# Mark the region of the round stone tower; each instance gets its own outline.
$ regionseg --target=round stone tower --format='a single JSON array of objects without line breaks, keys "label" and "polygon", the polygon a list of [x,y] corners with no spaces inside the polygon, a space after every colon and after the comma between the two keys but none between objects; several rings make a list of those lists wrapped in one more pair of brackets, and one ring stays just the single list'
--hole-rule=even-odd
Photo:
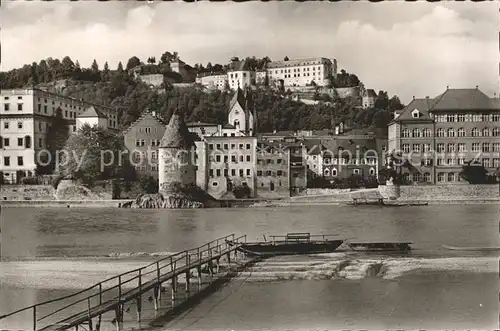
[{"label": "round stone tower", "polygon": [[173,183],[177,182],[185,185],[192,184],[196,184],[196,175],[195,146],[193,136],[189,131],[182,116],[177,109],[172,116],[167,126],[159,148],[159,157],[158,161],[159,177],[159,192],[164,194],[168,192],[167,188]]}]

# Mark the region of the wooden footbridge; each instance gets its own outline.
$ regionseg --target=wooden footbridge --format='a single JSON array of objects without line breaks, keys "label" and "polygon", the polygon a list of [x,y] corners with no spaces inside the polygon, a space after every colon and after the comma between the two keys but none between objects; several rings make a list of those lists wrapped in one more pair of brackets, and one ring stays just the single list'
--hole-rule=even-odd
[{"label": "wooden footbridge", "polygon": [[[100,330],[103,322],[102,315],[111,313],[115,316],[111,322],[119,330],[123,328],[125,304],[130,303],[136,306],[137,322],[141,322],[141,314],[143,302],[143,297],[150,295],[146,302],[152,302],[155,311],[160,310],[162,293],[166,292],[167,282],[170,286],[171,292],[170,308],[174,308],[189,299],[193,291],[191,287],[191,278],[197,278],[198,290],[202,287],[202,277],[204,273],[209,279],[209,284],[221,275],[221,259],[231,268],[231,254],[235,261],[238,257],[237,248],[241,245],[229,246],[225,240],[230,240],[236,243],[246,243],[246,235],[235,238],[233,234],[212,241],[194,249],[188,250],[165,257],[145,266],[113,277],[73,294],[40,303],[0,316],[0,328],[11,319],[22,320],[32,319],[32,331],[60,331],[72,328],[84,330]],[[179,280],[184,281],[184,297],[180,299],[177,293]]]}]

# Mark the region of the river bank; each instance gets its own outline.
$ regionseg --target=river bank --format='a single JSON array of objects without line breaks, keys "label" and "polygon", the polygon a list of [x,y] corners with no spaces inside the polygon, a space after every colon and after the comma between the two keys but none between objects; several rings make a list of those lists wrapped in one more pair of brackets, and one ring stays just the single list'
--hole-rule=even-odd
[{"label": "river bank", "polygon": [[[353,201],[349,199],[322,195],[316,196],[304,196],[287,199],[273,199],[258,200],[254,199],[228,200],[218,200],[217,204],[212,204],[212,206],[205,208],[236,208],[259,207],[278,207],[293,206],[316,205],[345,205]],[[0,201],[0,206],[9,207],[21,207],[26,208],[30,207],[43,208],[70,208],[74,207],[83,208],[120,208],[124,204],[133,202],[136,199],[122,199],[120,200],[83,200],[79,201],[75,200],[8,200]],[[411,204],[412,203],[426,203],[430,205],[472,205],[495,204],[500,204],[500,198],[493,198],[489,199],[481,198],[472,198],[470,199],[407,199],[397,199],[396,202]]]}]

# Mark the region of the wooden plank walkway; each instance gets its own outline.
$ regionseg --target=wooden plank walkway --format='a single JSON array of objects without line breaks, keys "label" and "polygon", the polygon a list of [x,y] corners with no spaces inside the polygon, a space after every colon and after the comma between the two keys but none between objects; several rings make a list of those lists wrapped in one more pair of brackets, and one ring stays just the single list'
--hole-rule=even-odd
[{"label": "wooden plank walkway", "polygon": [[[99,330],[101,323],[102,315],[114,310],[117,329],[120,329],[120,323],[123,323],[123,309],[124,303],[135,300],[138,321],[140,321],[142,304],[141,300],[143,295],[153,290],[153,302],[157,311],[161,296],[162,284],[169,282],[172,288],[172,305],[175,306],[174,297],[178,284],[178,276],[186,275],[186,290],[189,294],[190,288],[191,270],[196,269],[199,284],[201,284],[201,274],[204,267],[208,270],[211,280],[213,275],[219,272],[219,259],[226,258],[230,266],[231,260],[230,256],[233,251],[236,259],[239,245],[232,246],[227,244],[226,239],[238,243],[246,242],[246,236],[235,238],[233,234],[215,240],[196,248],[168,256],[141,268],[124,273],[106,280],[82,291],[68,296],[48,301],[24,308],[6,315],[0,316],[0,322],[19,313],[33,310],[33,331],[61,331],[76,328],[81,325],[87,325],[89,330]],[[94,292],[98,289],[98,293],[91,293],[76,301],[66,304],[57,310],[53,310],[41,317],[37,317],[37,309],[55,302],[67,300],[89,292]],[[77,313],[68,311],[70,307],[87,302],[87,309],[80,308]],[[119,292],[107,300],[103,300],[103,294],[115,290]],[[124,285],[134,280],[138,283],[125,293]],[[103,289],[103,283],[108,283],[118,280],[118,285]],[[53,322],[48,322],[47,318],[53,318],[57,315],[61,316]],[[44,319],[48,324],[42,327],[37,327]],[[126,280],[123,279],[128,275],[138,274]],[[98,299],[98,303],[93,306],[92,301]],[[95,318],[99,320],[93,325]],[[186,262],[180,266],[176,264]]]}]

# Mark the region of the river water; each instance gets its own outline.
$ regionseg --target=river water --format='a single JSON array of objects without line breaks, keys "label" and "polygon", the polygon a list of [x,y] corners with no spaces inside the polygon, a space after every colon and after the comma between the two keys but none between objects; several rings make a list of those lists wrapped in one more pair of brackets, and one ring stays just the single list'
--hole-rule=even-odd
[{"label": "river water", "polygon": [[[249,240],[262,239],[262,235],[282,234],[288,232],[302,232],[333,234],[362,241],[393,240],[412,241],[414,250],[410,255],[402,257],[341,252],[324,256],[274,259],[255,266],[241,275],[229,285],[165,327],[174,330],[261,330],[265,329],[284,330],[409,328],[432,329],[453,328],[498,329],[498,253],[467,252],[446,250],[442,245],[467,246],[500,246],[499,232],[499,205],[439,205],[419,207],[384,208],[373,206],[360,207],[323,205],[252,209],[147,210],[71,208],[2,208],[2,238],[0,272],[0,315],[23,307],[92,285],[103,279],[140,266],[160,256],[198,246],[208,241],[233,233],[237,235],[247,234]],[[30,322],[16,321],[4,326],[0,320],[0,328],[30,328]],[[384,272],[374,276],[368,272],[373,265],[382,266]]]}]

